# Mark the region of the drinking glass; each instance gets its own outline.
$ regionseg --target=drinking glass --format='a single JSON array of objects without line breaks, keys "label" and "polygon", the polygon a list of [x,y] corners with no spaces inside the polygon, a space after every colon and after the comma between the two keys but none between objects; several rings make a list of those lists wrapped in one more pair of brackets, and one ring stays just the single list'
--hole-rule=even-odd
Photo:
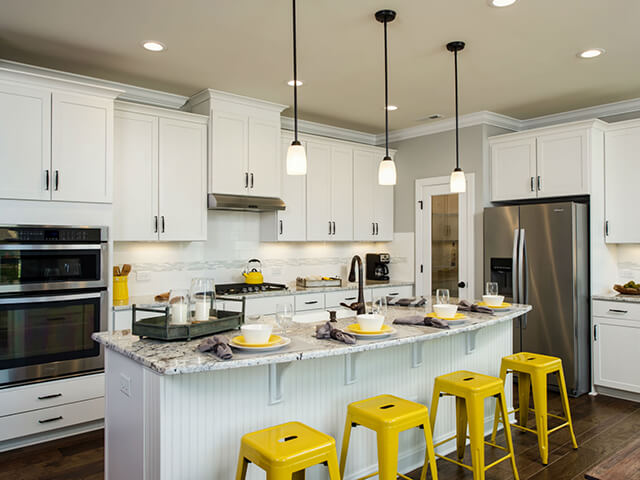
[{"label": "drinking glass", "polygon": [[439,304],[449,304],[450,300],[450,293],[448,289],[437,289],[436,292],[436,303]]},{"label": "drinking glass", "polygon": [[169,321],[173,324],[186,324],[190,322],[189,313],[189,292],[185,289],[172,289],[170,292],[169,301],[171,320]]},{"label": "drinking glass", "polygon": [[490,295],[494,296],[498,295],[499,290],[498,287],[498,283],[496,282],[487,282],[486,285],[486,295]]},{"label": "drinking glass", "polygon": [[387,313],[387,299],[385,295],[380,296],[374,296],[372,301],[370,313],[382,315],[386,317]]},{"label": "drinking glass", "polygon": [[194,319],[196,321],[208,321],[211,311],[215,309],[215,281],[211,278],[193,278],[191,282],[190,297],[195,306]]},{"label": "drinking glass", "polygon": [[288,303],[281,304],[276,304],[276,322],[280,329],[282,333],[286,333],[286,330],[291,326],[293,318],[293,308],[292,304]]}]

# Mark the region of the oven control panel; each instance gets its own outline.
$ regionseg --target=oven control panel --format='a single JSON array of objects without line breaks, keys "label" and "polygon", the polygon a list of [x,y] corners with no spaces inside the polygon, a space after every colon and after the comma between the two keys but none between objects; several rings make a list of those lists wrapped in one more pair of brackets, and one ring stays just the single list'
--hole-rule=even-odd
[{"label": "oven control panel", "polygon": [[0,243],[98,243],[106,241],[106,227],[61,227],[39,226],[0,226]]}]

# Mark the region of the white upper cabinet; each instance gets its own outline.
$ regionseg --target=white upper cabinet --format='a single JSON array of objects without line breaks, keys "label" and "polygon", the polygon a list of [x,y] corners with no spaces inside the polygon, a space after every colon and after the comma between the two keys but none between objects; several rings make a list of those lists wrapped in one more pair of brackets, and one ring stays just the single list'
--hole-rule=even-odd
[{"label": "white upper cabinet", "polygon": [[327,143],[320,143],[316,141],[310,141],[306,143],[307,159],[307,173],[306,177],[307,191],[307,240],[314,241],[326,241],[331,240],[332,232],[331,177],[331,145]]},{"label": "white upper cabinet", "polygon": [[491,144],[491,181],[492,201],[498,201],[519,199],[536,198],[536,138],[528,138]]},{"label": "white upper cabinet", "polygon": [[635,120],[612,125],[610,131],[605,132],[605,213],[606,219],[605,237],[607,243],[640,243],[640,223],[637,219],[638,191],[640,184],[640,166],[638,159],[640,148],[640,121]]},{"label": "white upper cabinet", "polygon": [[603,122],[596,120],[562,125],[497,136],[490,138],[491,174],[491,200],[497,202],[526,199],[586,195],[591,193],[591,175],[592,147],[595,137],[603,138]]},{"label": "white upper cabinet", "polygon": [[0,168],[4,175],[0,175],[0,199],[54,200],[78,202],[111,202],[112,194],[113,140],[113,100],[121,91],[49,78],[38,77],[16,71],[2,70],[0,74]]},{"label": "white upper cabinet", "polygon": [[187,106],[192,112],[207,115],[213,120],[210,135],[209,181],[208,188],[209,193],[274,197],[280,197],[280,113],[286,106],[208,89],[200,92],[190,99]]},{"label": "white upper cabinet", "polygon": [[353,240],[353,219],[354,215],[353,206],[353,149],[341,146],[333,146],[331,152],[330,175],[331,173],[330,189],[332,231],[331,240],[336,241],[349,241]]},{"label": "white upper cabinet", "polygon": [[378,166],[384,155],[379,151],[375,150],[354,149],[354,156],[353,172],[354,184],[353,194],[354,214],[354,239],[358,241],[393,241],[393,219],[394,211],[393,186],[383,186],[378,184]]},{"label": "white upper cabinet", "polygon": [[203,116],[122,102],[118,102],[115,118],[115,155],[114,240],[119,241],[191,241],[206,240],[207,207],[206,202],[207,132],[207,118]]},{"label": "white upper cabinet", "polygon": [[0,172],[0,197],[5,198],[37,200],[45,200],[50,198],[50,144],[51,126],[50,122],[51,100],[50,90],[0,83]]},{"label": "white upper cabinet", "polygon": [[52,200],[111,203],[113,131],[113,100],[73,94],[54,92],[52,102]]}]

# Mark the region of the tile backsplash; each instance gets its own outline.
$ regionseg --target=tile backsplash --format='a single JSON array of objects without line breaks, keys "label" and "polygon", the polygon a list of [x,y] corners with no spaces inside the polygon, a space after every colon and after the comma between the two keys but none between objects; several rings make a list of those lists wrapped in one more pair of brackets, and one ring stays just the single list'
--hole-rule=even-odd
[{"label": "tile backsplash", "polygon": [[133,268],[129,281],[129,296],[156,294],[174,288],[188,288],[192,277],[213,277],[217,283],[239,282],[244,281],[241,273],[248,259],[257,258],[262,261],[265,281],[277,283],[288,283],[303,275],[326,275],[347,277],[350,258],[356,254],[363,256],[372,252],[388,252],[392,255],[391,275],[394,280],[413,280],[413,234],[396,234],[401,237],[390,243],[339,242],[311,242],[263,243],[259,241],[259,214],[245,212],[209,211],[208,216],[208,240],[204,242],[114,242],[114,264],[131,263]]},{"label": "tile backsplash", "polygon": [[640,282],[640,245],[636,244],[619,244],[617,248],[618,268],[619,282],[625,283],[630,280]]}]

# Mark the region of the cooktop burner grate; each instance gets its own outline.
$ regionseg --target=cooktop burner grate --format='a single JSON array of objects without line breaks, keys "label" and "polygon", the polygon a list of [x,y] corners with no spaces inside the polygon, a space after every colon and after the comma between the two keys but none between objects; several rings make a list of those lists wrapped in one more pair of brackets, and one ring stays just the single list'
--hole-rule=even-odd
[{"label": "cooktop burner grate", "polygon": [[216,295],[230,295],[239,294],[256,293],[268,291],[275,291],[286,290],[287,286],[283,284],[269,283],[266,282],[261,284],[232,283],[228,284],[220,284],[216,285]]}]

